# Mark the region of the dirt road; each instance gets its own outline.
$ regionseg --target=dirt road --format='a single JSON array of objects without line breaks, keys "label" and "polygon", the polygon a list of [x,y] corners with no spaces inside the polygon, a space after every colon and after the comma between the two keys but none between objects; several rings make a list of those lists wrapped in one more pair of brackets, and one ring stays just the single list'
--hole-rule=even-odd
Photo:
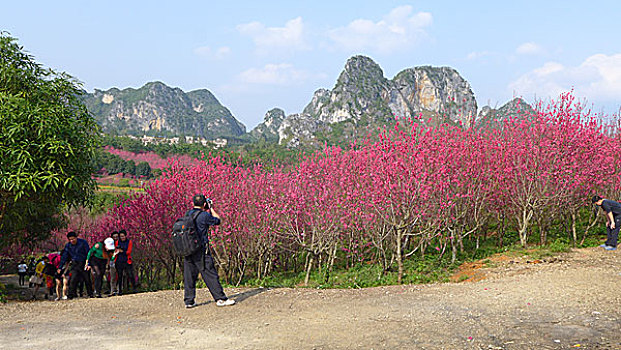
[{"label": "dirt road", "polygon": [[398,286],[353,290],[275,289],[230,289],[226,292],[239,302],[233,307],[217,307],[209,301],[208,290],[199,290],[198,297],[199,307],[190,310],[183,307],[181,291],[166,291],[100,299],[81,299],[66,301],[11,302],[0,307],[0,349],[309,349],[621,349],[621,251],[607,252],[598,247],[573,251],[539,263],[531,263],[519,258],[500,261],[494,267],[477,270],[483,279],[476,282]]}]

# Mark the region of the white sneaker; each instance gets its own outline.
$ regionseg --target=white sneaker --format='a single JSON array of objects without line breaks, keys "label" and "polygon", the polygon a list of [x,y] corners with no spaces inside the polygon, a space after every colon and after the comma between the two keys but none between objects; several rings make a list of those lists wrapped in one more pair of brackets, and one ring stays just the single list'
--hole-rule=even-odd
[{"label": "white sneaker", "polygon": [[68,298],[67,296],[64,296],[60,299],[65,300],[69,299]]},{"label": "white sneaker", "polygon": [[61,298],[57,297],[53,300],[55,301],[59,301],[60,299]]},{"label": "white sneaker", "polygon": [[185,308],[193,308],[197,306],[198,305],[195,301],[191,304],[185,304]]},{"label": "white sneaker", "polygon": [[233,305],[235,304],[235,300],[231,299],[222,300],[221,298],[221,300],[217,300],[216,305],[219,306],[228,306]]}]

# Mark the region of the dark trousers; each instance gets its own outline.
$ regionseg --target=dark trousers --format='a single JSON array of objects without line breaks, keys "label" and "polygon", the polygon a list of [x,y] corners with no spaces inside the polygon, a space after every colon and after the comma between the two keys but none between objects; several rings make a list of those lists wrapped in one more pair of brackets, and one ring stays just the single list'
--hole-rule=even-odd
[{"label": "dark trousers", "polygon": [[85,285],[87,294],[92,297],[93,295],[92,287],[91,283],[90,272],[85,270],[85,262],[73,261],[71,267],[71,277],[70,279],[68,297],[71,298],[76,298],[76,290],[77,286],[80,281]]},{"label": "dark trousers", "polygon": [[107,260],[98,258],[93,256],[90,261],[90,265],[93,273],[94,281],[94,291],[97,296],[100,296],[102,292],[103,276],[105,272]]},{"label": "dark trousers", "polygon": [[183,273],[184,277],[184,301],[186,305],[194,303],[196,294],[196,284],[199,272],[202,276],[204,281],[208,288],[214,300],[226,300],[227,298],[219,281],[219,277],[215,268],[212,256],[203,249],[200,249],[191,255],[184,258],[184,269]]},{"label": "dark trousers", "polygon": [[18,273],[19,277],[19,285],[22,286],[25,284],[25,279],[26,273],[24,272],[20,272]]},{"label": "dark trousers", "polygon": [[132,265],[131,265],[126,262],[118,262],[115,264],[118,276],[118,294],[121,295],[123,291],[124,285],[125,287],[124,281],[124,275],[128,279],[133,289],[135,290],[136,286],[135,278]]},{"label": "dark trousers", "polygon": [[621,224],[621,217],[615,217],[615,228],[611,230],[608,226],[607,229],[607,239],[605,243],[605,244],[609,246],[616,247],[618,242],[618,238]]}]

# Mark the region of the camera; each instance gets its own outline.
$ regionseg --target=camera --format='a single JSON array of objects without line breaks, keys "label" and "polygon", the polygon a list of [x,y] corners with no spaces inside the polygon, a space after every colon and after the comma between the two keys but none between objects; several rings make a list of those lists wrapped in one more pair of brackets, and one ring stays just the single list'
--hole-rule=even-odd
[{"label": "camera", "polygon": [[213,203],[213,201],[209,198],[207,198],[206,201],[206,208],[209,209],[212,207]]}]

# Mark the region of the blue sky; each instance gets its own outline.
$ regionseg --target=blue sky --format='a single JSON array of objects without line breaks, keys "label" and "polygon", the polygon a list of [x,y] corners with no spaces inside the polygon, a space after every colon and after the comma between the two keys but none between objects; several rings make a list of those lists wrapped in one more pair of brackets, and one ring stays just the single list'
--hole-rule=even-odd
[{"label": "blue sky", "polygon": [[500,106],[516,95],[529,100],[552,97],[573,88],[577,97],[585,99],[598,111],[617,113],[621,104],[621,1],[369,1],[175,1],[82,1],[14,1],[3,4],[0,14],[0,30],[8,31],[43,65],[71,74],[79,79],[87,90],[134,87],[156,80],[187,91],[206,87],[250,130],[260,122],[267,110],[279,106],[288,114],[300,112],[318,88],[332,88],[347,59],[356,54],[368,55],[383,68],[386,77],[391,78],[403,69],[421,65],[452,66],[470,83],[480,106]]}]

